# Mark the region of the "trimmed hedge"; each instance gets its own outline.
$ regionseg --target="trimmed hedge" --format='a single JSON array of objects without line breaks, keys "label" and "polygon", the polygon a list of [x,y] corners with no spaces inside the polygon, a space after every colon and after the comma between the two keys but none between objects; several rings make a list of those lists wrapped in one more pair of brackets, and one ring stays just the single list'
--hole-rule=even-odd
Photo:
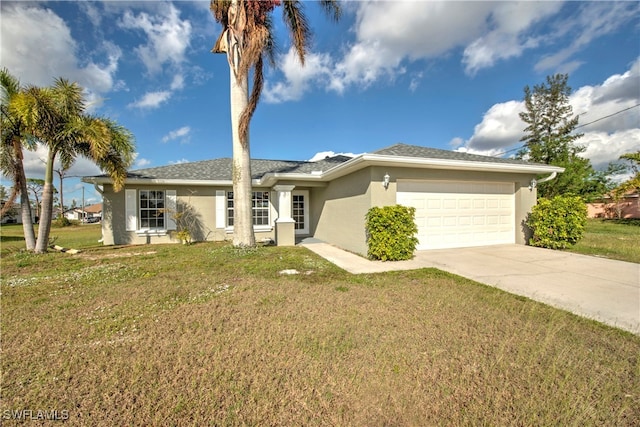
[{"label": "trimmed hedge", "polygon": [[532,246],[554,249],[564,249],[573,245],[583,237],[587,220],[587,208],[585,203],[579,196],[556,196],[551,199],[540,198],[527,219],[526,224],[533,232],[533,236],[528,243]]},{"label": "trimmed hedge", "polygon": [[415,216],[415,208],[398,205],[393,206],[374,207],[369,210],[366,216],[366,226],[368,249],[368,258],[386,261],[408,260],[412,258],[417,244],[418,240],[415,236],[418,230],[414,220]]}]

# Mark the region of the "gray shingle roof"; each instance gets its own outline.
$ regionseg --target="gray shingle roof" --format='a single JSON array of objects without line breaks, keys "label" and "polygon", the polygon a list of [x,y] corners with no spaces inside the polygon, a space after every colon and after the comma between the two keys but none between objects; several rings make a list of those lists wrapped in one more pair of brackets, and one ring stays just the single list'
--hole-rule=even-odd
[{"label": "gray shingle roof", "polygon": [[[135,170],[128,172],[128,178],[196,180],[231,180],[232,159],[228,158],[209,160]],[[315,171],[326,171],[352,158],[345,156],[333,156],[316,162],[251,159],[252,179],[258,179],[269,173],[305,173],[309,174]]]},{"label": "gray shingle roof", "polygon": [[410,145],[400,143],[373,152],[372,154],[389,156],[410,157],[438,159],[477,162],[513,164],[533,164],[526,161],[506,158],[502,158],[479,155],[425,147]]},{"label": "gray shingle roof", "polygon": [[[158,167],[134,170],[128,173],[128,178],[172,180],[227,181],[231,181],[232,160],[228,158],[217,159],[177,164]],[[400,143],[369,153],[373,155],[449,160],[458,161],[492,163],[502,164],[531,165],[532,163],[520,160],[492,157],[404,144]],[[314,162],[304,161],[251,159],[252,179],[259,179],[270,173],[310,174],[317,171],[325,172],[353,158],[347,156],[339,155]]]}]

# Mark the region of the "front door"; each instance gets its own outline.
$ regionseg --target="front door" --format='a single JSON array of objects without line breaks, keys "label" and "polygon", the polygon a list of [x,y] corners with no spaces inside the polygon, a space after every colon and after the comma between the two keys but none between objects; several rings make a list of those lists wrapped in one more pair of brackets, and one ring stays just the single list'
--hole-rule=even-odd
[{"label": "front door", "polygon": [[296,235],[305,235],[309,234],[309,191],[305,190],[294,190],[292,193],[292,217],[295,222],[295,231]]}]

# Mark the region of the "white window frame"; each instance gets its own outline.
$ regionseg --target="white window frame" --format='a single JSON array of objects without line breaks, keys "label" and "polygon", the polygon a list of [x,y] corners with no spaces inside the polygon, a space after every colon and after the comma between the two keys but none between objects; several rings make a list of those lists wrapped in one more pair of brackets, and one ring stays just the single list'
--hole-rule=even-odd
[{"label": "white window frame", "polygon": [[[252,191],[252,223],[256,218],[253,213],[257,210],[267,210],[267,223],[258,225],[253,224],[254,231],[270,231],[273,229],[272,224],[272,211],[271,192],[267,190],[259,190],[255,191]],[[233,207],[234,199],[228,196],[233,193],[233,190],[225,191],[224,204],[226,232],[232,233],[234,228],[233,225],[229,225],[233,220],[234,205]],[[255,197],[257,193],[262,193],[267,195],[267,206],[255,207],[257,200]]]},{"label": "white window frame", "polygon": [[[160,189],[125,189],[125,230],[135,232],[140,235],[165,235],[172,230],[176,230],[176,225],[172,215],[176,212],[177,204],[177,194],[176,190]],[[141,209],[140,197],[142,191],[162,191],[164,198],[164,207],[159,209],[164,209],[164,223],[163,227],[152,228],[150,227],[141,227]]]}]

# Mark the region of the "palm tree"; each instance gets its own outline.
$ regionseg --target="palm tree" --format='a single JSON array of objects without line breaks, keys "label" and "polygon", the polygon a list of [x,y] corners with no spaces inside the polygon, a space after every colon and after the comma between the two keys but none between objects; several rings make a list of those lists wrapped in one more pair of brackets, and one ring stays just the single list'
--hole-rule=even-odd
[{"label": "palm tree", "polygon": [[26,177],[23,165],[23,143],[33,147],[34,141],[24,131],[24,122],[16,115],[12,105],[22,90],[19,80],[9,73],[6,68],[1,68],[0,72],[1,100],[1,121],[0,170],[8,176],[12,177],[14,182],[9,199],[3,208],[3,214],[5,209],[10,209],[18,193],[20,193],[21,213],[26,249],[31,250],[35,249],[36,242]]},{"label": "palm tree", "polygon": [[72,165],[78,155],[82,155],[90,159],[111,176],[116,192],[123,186],[127,170],[133,159],[134,144],[132,135],[128,130],[109,119],[104,119],[86,114],[86,104],[82,89],[76,82],[72,83],[59,77],[51,88],[28,87],[16,103],[16,109],[29,132],[48,148],[45,173],[40,224],[35,252],[42,253],[47,251],[53,211],[53,174],[55,160],[59,158],[62,168],[67,169]]},{"label": "palm tree", "polygon": [[[303,8],[302,1],[295,0],[212,0],[210,7],[216,21],[222,25],[223,29],[212,51],[216,53],[226,53],[230,69],[230,94],[233,156],[232,163],[232,174],[234,198],[234,238],[233,242],[235,246],[255,246],[255,237],[253,231],[251,205],[252,194],[251,183],[249,125],[258,103],[263,87],[263,68],[265,56],[271,64],[275,64],[275,49],[274,32],[271,14],[276,6],[282,5],[283,18],[302,66],[310,44],[311,32]],[[337,20],[340,16],[340,8],[337,0],[320,0],[325,12]],[[253,72],[252,90],[250,97],[248,79],[249,73]]]}]

